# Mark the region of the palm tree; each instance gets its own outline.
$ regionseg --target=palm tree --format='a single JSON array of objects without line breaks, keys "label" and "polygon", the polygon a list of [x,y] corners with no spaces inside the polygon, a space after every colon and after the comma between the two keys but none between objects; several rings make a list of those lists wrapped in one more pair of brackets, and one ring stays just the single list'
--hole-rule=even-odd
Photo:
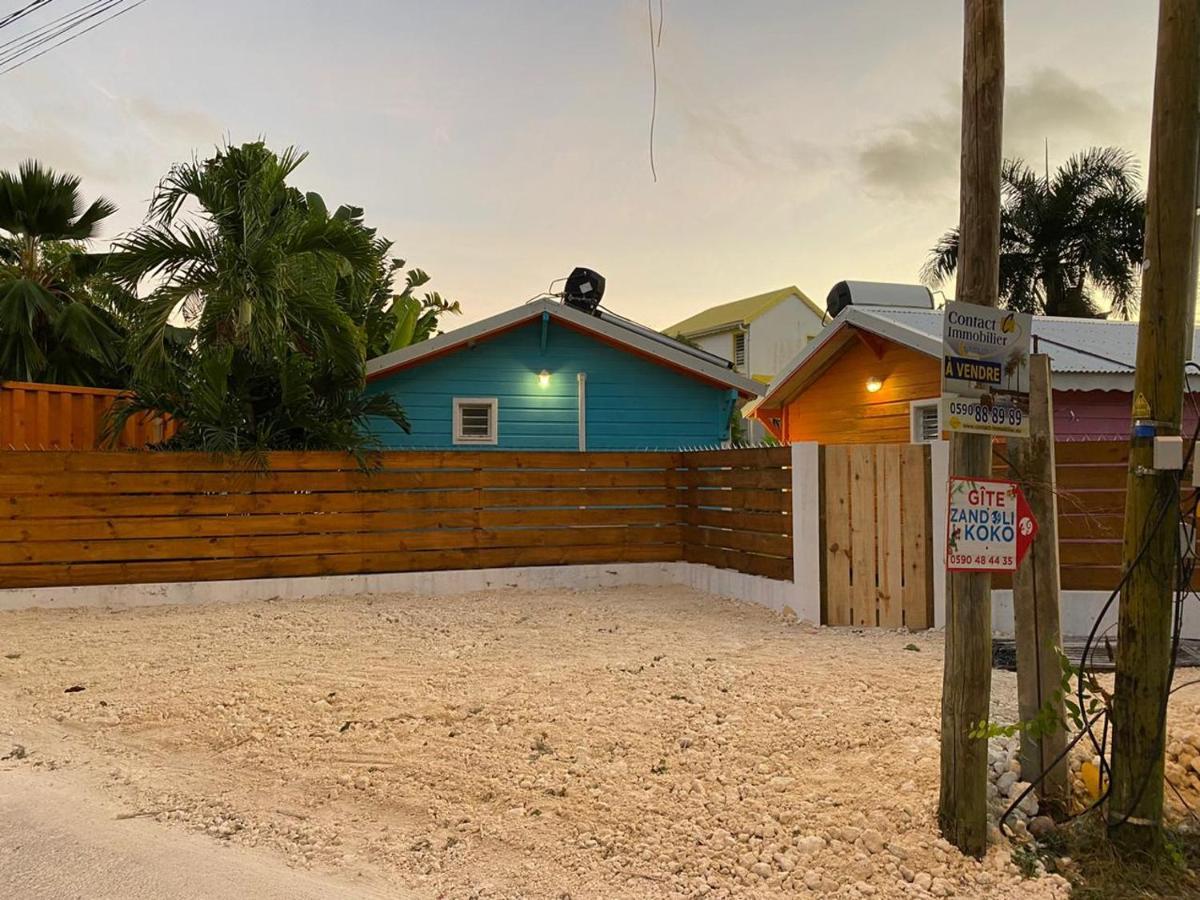
[{"label": "palm tree", "polygon": [[[1054,173],[1039,178],[1022,159],[1006,160],[1002,172],[1003,199],[1001,213],[1000,290],[1001,303],[1011,309],[1054,316],[1100,317],[1111,314],[1126,320],[1137,310],[1138,278],[1143,252],[1145,206],[1143,194],[1137,186],[1138,170],[1132,155],[1115,148],[1094,148],[1072,156]],[[959,230],[951,229],[938,241],[921,271],[922,280],[935,288],[953,276],[958,263]],[[1097,302],[1101,294],[1109,299],[1109,309],[1106,313]]]},{"label": "palm tree", "polygon": [[[331,214],[320,196],[290,187],[286,181],[306,157],[290,148],[278,155],[259,142],[221,148],[213,158],[174,166],[155,192],[146,223],[117,242],[113,267],[132,290],[149,278],[156,283],[137,315],[131,350],[133,357],[133,397],[118,405],[109,429],[115,434],[128,417],[149,410],[172,415],[180,424],[171,447],[255,452],[270,449],[369,449],[376,443],[366,426],[369,417],[382,416],[407,429],[404,411],[387,395],[365,393],[365,332],[339,300],[339,284],[366,280],[377,257],[373,231],[362,226],[360,209],[342,206]],[[181,353],[175,321],[181,318],[188,327],[186,352]]]},{"label": "palm tree", "polygon": [[[338,302],[356,324],[363,328],[368,359],[426,340],[437,333],[441,315],[461,313],[460,303],[443,299],[439,292],[426,292],[419,296],[413,292],[430,281],[430,276],[418,267],[404,271],[405,261],[391,256],[392,241],[376,236],[374,229],[368,229],[375,257],[371,265],[340,279],[337,292]],[[395,279],[403,271],[405,283],[401,293],[395,293]],[[356,219],[361,225],[361,210],[355,209]]]},{"label": "palm tree", "polygon": [[59,174],[32,160],[21,163],[16,173],[0,171],[0,379],[88,385],[118,385],[121,381],[123,326],[113,306],[121,297],[98,277],[104,257],[85,253],[84,244],[96,236],[101,222],[116,211],[115,205],[101,197],[85,207],[79,192],[80,178]]}]

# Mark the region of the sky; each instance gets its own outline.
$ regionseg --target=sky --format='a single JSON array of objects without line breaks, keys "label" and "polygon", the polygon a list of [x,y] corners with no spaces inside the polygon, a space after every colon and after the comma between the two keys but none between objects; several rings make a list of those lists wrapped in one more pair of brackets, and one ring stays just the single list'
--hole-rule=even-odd
[{"label": "sky", "polygon": [[[334,204],[357,204],[402,257],[431,274],[430,287],[463,304],[462,325],[516,306],[583,264],[607,277],[606,307],[660,329],[711,305],[794,284],[823,306],[829,288],[842,279],[915,282],[929,248],[957,219],[962,3],[955,0],[666,0],[659,46],[653,180],[648,160],[652,81],[647,3],[636,0],[442,0],[438,3],[373,0],[149,0],[144,5],[0,79],[0,170],[31,156],[81,177],[86,198],[102,193],[120,206],[101,237],[108,240],[141,222],[156,183],[173,163],[208,154],[219,144],[263,138],[276,149],[294,145],[310,153],[293,182]],[[1042,168],[1048,141],[1050,167],[1086,146],[1116,145],[1147,161],[1157,4],[1154,0],[1007,0],[1005,150]],[[54,0],[40,13],[0,30],[0,43],[80,5],[85,0]],[[1,15],[25,3],[0,0]]]}]

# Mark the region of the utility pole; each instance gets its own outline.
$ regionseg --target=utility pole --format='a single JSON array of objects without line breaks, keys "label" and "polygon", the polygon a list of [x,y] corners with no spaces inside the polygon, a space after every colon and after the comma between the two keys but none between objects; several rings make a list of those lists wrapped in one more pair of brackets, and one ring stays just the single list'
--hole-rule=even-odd
[{"label": "utility pole", "polygon": [[1172,607],[1178,567],[1180,509],[1178,471],[1153,471],[1153,435],[1179,435],[1184,387],[1184,362],[1189,354],[1194,327],[1191,315],[1198,153],[1200,146],[1200,0],[1160,0],[1140,321],[1134,384],[1133,417],[1145,425],[1135,430],[1131,443],[1124,532],[1124,565],[1130,572],[1120,597],[1116,678],[1113,705],[1112,787],[1108,808],[1109,835],[1120,848],[1137,851],[1157,848],[1162,838],[1165,718],[1172,637]]},{"label": "utility pole", "polygon": [[[968,734],[989,717],[991,673],[991,576],[986,572],[947,572],[945,653],[941,725],[941,789],[939,801],[939,825],[944,836],[964,852],[981,858],[986,850],[987,741]],[[961,143],[960,228],[956,300],[992,307],[998,304],[1001,148],[1004,81],[1004,0],[965,0]],[[950,476],[990,477],[993,439],[987,434],[952,434],[950,450]]]},{"label": "utility pole", "polygon": [[[1064,721],[1064,706],[1059,693],[1062,675],[1057,655],[1062,643],[1060,623],[1060,579],[1055,472],[1055,456],[1050,358],[1037,352],[1030,357],[1030,437],[1009,439],[1008,446],[1013,478],[1020,481],[1035,520],[1040,524],[1029,554],[1013,574],[1014,626],[1017,656],[1018,719],[1023,722],[1034,719],[1048,702],[1054,705],[1056,721]],[[1031,782],[1039,781],[1038,794],[1044,805],[1065,813],[1069,794],[1066,758],[1051,766],[1066,748],[1066,731],[1060,727],[1049,733],[1034,735],[1027,731],[1021,733],[1020,760],[1023,780]]]}]

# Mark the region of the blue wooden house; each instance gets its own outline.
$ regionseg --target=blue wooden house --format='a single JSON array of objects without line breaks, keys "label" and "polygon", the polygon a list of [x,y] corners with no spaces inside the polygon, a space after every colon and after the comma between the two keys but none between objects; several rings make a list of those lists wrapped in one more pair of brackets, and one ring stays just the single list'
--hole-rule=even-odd
[{"label": "blue wooden house", "polygon": [[392,449],[477,449],[602,450],[675,449],[726,442],[733,407],[762,394],[763,385],[737,373],[729,361],[687,346],[606,311],[597,316],[546,298],[369,361],[367,368],[370,391],[391,393],[403,405],[413,428],[409,435],[385,421],[373,425],[385,446]]}]

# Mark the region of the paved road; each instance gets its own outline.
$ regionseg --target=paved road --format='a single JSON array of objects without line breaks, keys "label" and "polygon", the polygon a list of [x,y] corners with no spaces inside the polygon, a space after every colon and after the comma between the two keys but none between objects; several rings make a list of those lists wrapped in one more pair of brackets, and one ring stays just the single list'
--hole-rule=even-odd
[{"label": "paved road", "polygon": [[141,819],[115,819],[117,811],[103,798],[55,774],[10,770],[0,772],[0,897],[18,900],[204,900],[247,897],[256,900],[349,900],[353,898],[401,898],[400,894],[293,870],[276,858]]}]

